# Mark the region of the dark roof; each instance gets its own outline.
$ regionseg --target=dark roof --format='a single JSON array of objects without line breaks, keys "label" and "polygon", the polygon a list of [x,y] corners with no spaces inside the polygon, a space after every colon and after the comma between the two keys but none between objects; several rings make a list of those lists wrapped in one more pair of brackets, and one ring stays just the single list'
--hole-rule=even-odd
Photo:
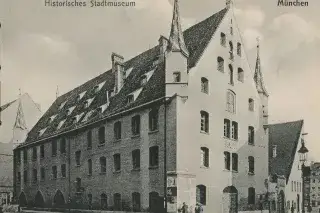
[{"label": "dark roof", "polygon": [[[295,155],[297,152],[299,142],[299,138],[301,133],[303,124],[303,120],[299,120],[297,121],[283,123],[273,124],[269,125],[269,174],[284,175],[288,181],[290,174]],[[275,158],[273,158],[273,146],[276,145],[276,151],[277,153]]]},{"label": "dark roof", "polygon": [[12,101],[0,107],[0,112],[4,111],[4,110],[14,103],[16,100]]},{"label": "dark roof", "polygon": [[[72,118],[82,112],[86,113],[91,110],[95,110],[94,114],[90,118],[87,122],[80,124],[82,125],[96,121],[102,118],[107,117],[125,110],[156,100],[165,96],[165,79],[164,66],[162,63],[154,64],[158,59],[160,51],[160,47],[158,45],[123,63],[125,70],[132,68],[131,74],[127,77],[126,82],[121,91],[110,99],[110,104],[104,113],[99,113],[96,109],[107,103],[106,92],[114,89],[114,74],[111,69],[102,74],[67,93],[57,98],[57,99],[29,133],[25,143],[27,143],[73,129],[79,124],[72,124]],[[194,67],[197,63],[211,39],[216,30],[227,11],[225,7],[224,9],[184,31],[185,42],[190,54],[188,60],[188,68]],[[132,103],[128,105],[126,99],[127,95],[140,88],[140,82],[141,76],[154,68],[155,70],[153,74],[147,83],[143,88],[137,99]],[[99,93],[94,93],[94,86],[106,81]],[[95,97],[89,108],[84,109],[85,100]],[[66,119],[65,125],[57,131],[57,127],[60,121]],[[71,115],[67,116],[67,109],[72,106],[76,106]],[[77,96],[85,91],[87,91],[84,97],[79,101],[77,101]],[[63,109],[59,111],[59,105],[67,101]],[[39,130],[47,128],[43,135],[39,136]],[[49,124],[49,118],[54,115],[58,116]]]}]

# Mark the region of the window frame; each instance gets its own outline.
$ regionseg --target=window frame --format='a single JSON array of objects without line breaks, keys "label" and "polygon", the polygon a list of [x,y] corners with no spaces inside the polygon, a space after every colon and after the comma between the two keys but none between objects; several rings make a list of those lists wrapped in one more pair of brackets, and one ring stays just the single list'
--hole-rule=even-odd
[{"label": "window frame", "polygon": [[141,134],[141,119],[140,115],[136,115],[132,117],[131,120],[131,130],[132,136],[137,136]]},{"label": "window frame", "polygon": [[201,123],[200,128],[200,132],[209,134],[209,124],[210,126],[209,122],[211,121],[209,121],[210,117],[209,119],[210,116],[208,112],[203,110],[200,111]]},{"label": "window frame", "polygon": [[159,127],[159,109],[154,109],[156,108],[149,110],[149,132],[157,131]]},{"label": "window frame", "polygon": [[149,147],[149,167],[152,168],[159,167],[159,146],[153,146]]},{"label": "window frame", "polygon": [[209,94],[209,80],[207,78],[203,77],[201,77],[201,93],[208,94]]},{"label": "window frame", "polygon": [[122,134],[122,125],[121,121],[116,121],[114,124],[114,138],[117,142],[117,140],[121,140]]},{"label": "window frame", "polygon": [[180,83],[181,81],[181,72],[177,71],[173,72],[173,82],[176,83]]},{"label": "window frame", "polygon": [[102,156],[99,158],[100,168],[100,174],[106,174],[107,170],[107,161],[106,157]]},{"label": "window frame", "polygon": [[114,167],[114,172],[120,172],[121,170],[121,157],[120,153],[116,153],[113,155]]},{"label": "window frame", "polygon": [[209,149],[206,147],[202,147],[200,148],[201,162],[201,167],[209,168],[210,164],[210,156]]},{"label": "window frame", "polygon": [[132,166],[133,170],[139,170],[141,166],[141,158],[140,149],[136,149],[132,151]]}]

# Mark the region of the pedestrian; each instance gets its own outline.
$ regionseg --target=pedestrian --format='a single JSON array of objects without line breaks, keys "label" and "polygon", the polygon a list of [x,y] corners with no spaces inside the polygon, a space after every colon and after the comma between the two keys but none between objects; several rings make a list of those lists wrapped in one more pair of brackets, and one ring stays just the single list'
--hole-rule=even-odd
[{"label": "pedestrian", "polygon": [[311,212],[312,210],[312,209],[311,205],[308,205],[308,212]]},{"label": "pedestrian", "polygon": [[184,201],[182,207],[180,210],[180,212],[184,213],[188,213],[188,207]]}]

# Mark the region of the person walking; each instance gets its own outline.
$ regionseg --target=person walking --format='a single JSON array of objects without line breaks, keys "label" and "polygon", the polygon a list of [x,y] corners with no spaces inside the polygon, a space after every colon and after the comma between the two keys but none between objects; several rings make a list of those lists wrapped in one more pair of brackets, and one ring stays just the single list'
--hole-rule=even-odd
[{"label": "person walking", "polygon": [[184,201],[183,204],[179,212],[184,213],[188,213],[188,207]]}]

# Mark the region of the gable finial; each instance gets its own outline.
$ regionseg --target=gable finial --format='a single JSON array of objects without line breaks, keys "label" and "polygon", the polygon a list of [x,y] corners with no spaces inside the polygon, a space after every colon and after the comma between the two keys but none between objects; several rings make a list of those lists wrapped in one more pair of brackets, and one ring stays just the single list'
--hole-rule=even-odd
[{"label": "gable finial", "polygon": [[59,86],[57,84],[56,93],[56,100],[59,96]]},{"label": "gable finial", "polygon": [[174,0],[174,5],[172,22],[169,40],[169,45],[168,47],[170,51],[179,52],[181,52],[184,56],[188,57],[189,55],[188,49],[187,48],[185,44],[183,33],[181,27],[180,17],[179,12],[179,4],[178,0]]},{"label": "gable finial", "polygon": [[229,8],[230,8],[233,3],[233,0],[226,0],[226,7]]}]

